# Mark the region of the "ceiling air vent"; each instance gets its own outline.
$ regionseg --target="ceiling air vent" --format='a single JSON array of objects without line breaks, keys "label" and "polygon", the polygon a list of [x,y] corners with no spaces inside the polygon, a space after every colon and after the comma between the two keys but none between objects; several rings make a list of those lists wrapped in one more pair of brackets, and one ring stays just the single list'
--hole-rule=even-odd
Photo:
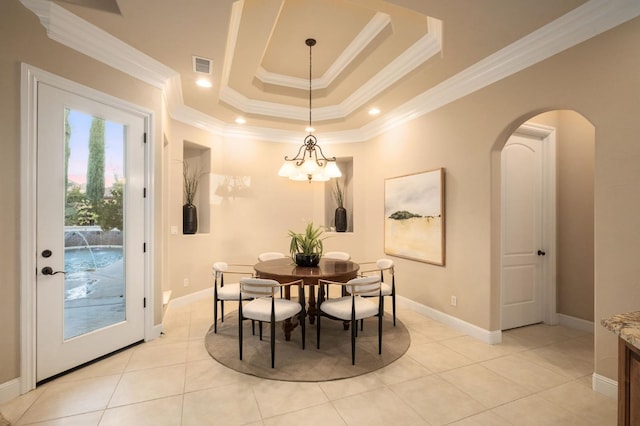
[{"label": "ceiling air vent", "polygon": [[193,56],[193,70],[196,72],[206,74],[212,74],[211,70],[212,60],[205,58],[201,57]]}]

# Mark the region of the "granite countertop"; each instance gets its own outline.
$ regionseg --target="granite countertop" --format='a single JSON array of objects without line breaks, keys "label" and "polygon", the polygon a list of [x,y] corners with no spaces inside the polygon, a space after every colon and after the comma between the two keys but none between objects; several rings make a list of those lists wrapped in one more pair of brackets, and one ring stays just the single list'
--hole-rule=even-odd
[{"label": "granite countertop", "polygon": [[622,339],[640,349],[640,311],[632,312],[615,315],[607,319],[603,319],[601,322],[602,326],[618,335]]}]

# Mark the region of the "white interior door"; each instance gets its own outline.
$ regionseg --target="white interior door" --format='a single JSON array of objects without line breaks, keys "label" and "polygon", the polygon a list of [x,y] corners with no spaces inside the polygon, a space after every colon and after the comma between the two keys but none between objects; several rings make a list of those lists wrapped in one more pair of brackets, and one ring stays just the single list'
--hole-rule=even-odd
[{"label": "white interior door", "polygon": [[543,283],[545,277],[542,269],[546,252],[543,246],[543,225],[544,155],[543,138],[537,135],[514,134],[502,150],[502,251],[501,304],[502,330],[542,322],[544,318],[545,307]]},{"label": "white interior door", "polygon": [[38,86],[36,254],[37,258],[36,303],[36,381],[42,380],[141,340],[144,336],[144,190],[145,151],[144,146],[145,118],[68,92],[40,82]]}]

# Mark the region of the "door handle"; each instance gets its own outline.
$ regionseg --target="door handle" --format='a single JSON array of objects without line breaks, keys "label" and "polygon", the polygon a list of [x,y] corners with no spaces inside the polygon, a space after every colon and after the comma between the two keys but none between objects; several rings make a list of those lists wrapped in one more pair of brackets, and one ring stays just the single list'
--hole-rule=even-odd
[{"label": "door handle", "polygon": [[55,275],[60,273],[64,274],[67,272],[63,271],[56,271],[54,272],[52,268],[48,266],[42,268],[41,273],[44,275]]},{"label": "door handle", "polygon": [[542,250],[538,250],[537,253],[538,256],[545,256],[546,254],[546,252]]}]

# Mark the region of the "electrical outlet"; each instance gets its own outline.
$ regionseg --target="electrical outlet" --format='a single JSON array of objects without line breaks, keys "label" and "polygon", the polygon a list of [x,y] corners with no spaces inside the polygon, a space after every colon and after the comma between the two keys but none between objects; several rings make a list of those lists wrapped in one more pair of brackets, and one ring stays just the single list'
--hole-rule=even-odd
[{"label": "electrical outlet", "polygon": [[184,278],[183,282],[183,286],[186,287],[190,286],[189,285],[189,278]]},{"label": "electrical outlet", "polygon": [[457,297],[453,295],[451,296],[451,300],[450,302],[452,306],[457,306]]}]

